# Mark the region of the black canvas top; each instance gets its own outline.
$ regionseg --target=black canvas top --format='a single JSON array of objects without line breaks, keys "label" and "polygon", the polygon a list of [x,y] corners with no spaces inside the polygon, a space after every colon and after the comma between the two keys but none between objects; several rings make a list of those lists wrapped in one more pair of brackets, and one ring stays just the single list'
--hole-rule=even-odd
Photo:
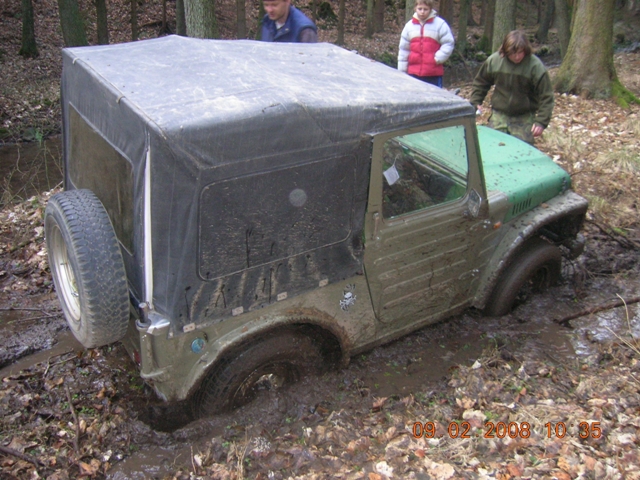
[{"label": "black canvas top", "polygon": [[[95,87],[111,93],[114,101],[130,103],[137,111],[138,120],[157,127],[174,147],[184,149],[192,156],[208,162],[223,162],[230,159],[245,159],[285,149],[293,150],[352,140],[363,133],[375,133],[473,113],[467,101],[448,92],[416,80],[387,66],[330,44],[297,44],[269,43],[245,40],[206,40],[174,36],[156,39],[116,45],[73,48],[64,50],[66,80],[63,84],[63,96],[72,98],[79,87],[68,70],[83,69],[97,82]],[[283,129],[300,133],[293,135],[273,134]],[[219,153],[214,159],[206,153],[213,148]],[[131,128],[121,124],[120,129]]]}]

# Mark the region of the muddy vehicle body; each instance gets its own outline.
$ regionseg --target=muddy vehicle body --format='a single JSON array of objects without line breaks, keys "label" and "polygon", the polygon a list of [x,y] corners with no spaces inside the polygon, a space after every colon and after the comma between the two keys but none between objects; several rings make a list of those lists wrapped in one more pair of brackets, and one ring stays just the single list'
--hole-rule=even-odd
[{"label": "muddy vehicle body", "polygon": [[471,307],[496,315],[507,313],[527,289],[544,287],[559,277],[561,255],[578,256],[583,244],[579,234],[588,202],[571,190],[570,177],[546,155],[514,138],[475,124],[475,110],[463,99],[335,46],[203,40],[172,36],[138,43],[65,49],[62,85],[65,176],[65,191],[51,198],[45,216],[45,228],[54,282],[72,332],[87,348],[122,340],[139,366],[142,377],[168,402],[191,398],[197,415],[245,404],[266,381],[275,385],[295,379]]}]

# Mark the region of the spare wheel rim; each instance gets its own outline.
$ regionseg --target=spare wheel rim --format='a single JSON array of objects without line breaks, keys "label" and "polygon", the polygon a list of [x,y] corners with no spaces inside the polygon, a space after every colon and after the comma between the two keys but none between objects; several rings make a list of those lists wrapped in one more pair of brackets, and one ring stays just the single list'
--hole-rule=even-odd
[{"label": "spare wheel rim", "polygon": [[61,232],[60,228],[56,225],[53,230],[52,234],[52,247],[53,249],[52,256],[55,262],[55,274],[58,280],[57,285],[58,289],[63,301],[67,308],[70,319],[75,323],[80,323],[81,317],[81,310],[79,294],[77,286],[76,277],[69,259],[68,249]]}]

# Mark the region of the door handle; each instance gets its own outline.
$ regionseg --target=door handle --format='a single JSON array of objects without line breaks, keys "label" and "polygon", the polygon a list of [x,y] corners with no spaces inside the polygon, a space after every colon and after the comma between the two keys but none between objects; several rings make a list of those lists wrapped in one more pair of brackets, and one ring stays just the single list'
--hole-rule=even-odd
[{"label": "door handle", "polygon": [[379,228],[380,220],[380,214],[376,211],[373,215],[373,221],[374,225],[372,239],[377,241]]}]

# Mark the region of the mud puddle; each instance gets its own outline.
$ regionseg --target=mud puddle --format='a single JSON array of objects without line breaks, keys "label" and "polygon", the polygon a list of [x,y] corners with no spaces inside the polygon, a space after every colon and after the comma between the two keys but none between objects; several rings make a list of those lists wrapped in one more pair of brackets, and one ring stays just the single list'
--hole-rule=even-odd
[{"label": "mud puddle", "polygon": [[72,352],[80,352],[85,349],[75,338],[69,330],[63,330],[54,338],[49,338],[53,343],[51,347],[20,358],[19,360],[1,369],[0,370],[0,379],[14,375],[17,375],[20,371],[25,370],[31,367],[44,362],[49,362],[53,359]]},{"label": "mud puddle", "polygon": [[[342,414],[355,418],[367,418],[375,407],[389,401],[415,398],[421,401],[443,400],[452,372],[458,368],[497,359],[518,364],[530,360],[559,368],[569,368],[592,356],[596,362],[600,344],[630,334],[640,337],[640,306],[634,304],[569,319],[573,314],[617,299],[617,293],[627,300],[640,295],[640,283],[635,279],[606,276],[577,286],[572,282],[532,298],[509,315],[498,318],[487,318],[472,310],[444,322],[424,328],[392,343],[355,356],[348,367],[311,378],[281,390],[267,391],[253,403],[228,414],[191,422],[186,405],[165,405],[143,384],[133,364],[121,346],[81,353],[61,318],[51,318],[53,295],[31,296],[21,306],[11,300],[16,309],[0,309],[0,356],[14,348],[34,348],[32,355],[24,354],[0,372],[0,377],[7,386],[23,380],[17,372],[31,370],[31,377],[40,375],[34,365],[53,365],[82,356],[82,367],[65,377],[71,382],[92,381],[82,388],[89,393],[105,389],[112,394],[113,410],[129,417],[124,449],[103,455],[111,465],[105,477],[112,479],[163,478],[177,469],[195,471],[194,462],[207,456],[224,465],[230,446],[279,441],[284,438],[301,438],[302,432],[329,419],[339,425]],[[0,293],[0,304],[10,301]],[[49,374],[53,382],[60,374]]]},{"label": "mud puddle", "polygon": [[50,190],[62,182],[62,155],[61,136],[57,135],[38,142],[28,142],[8,145],[0,147],[0,176],[3,180],[0,186],[2,193],[0,200],[2,204],[26,199],[41,192]]},{"label": "mud puddle", "polygon": [[[256,401],[230,414],[195,421],[168,434],[167,440],[173,447],[143,449],[113,467],[108,475],[109,479],[150,478],[169,466],[180,466],[188,470],[192,468],[193,455],[211,451],[213,442],[269,438],[272,432],[286,429],[298,433],[318,415],[329,413],[339,416],[342,411],[370,413],[372,403],[383,403],[386,398],[436,398],[445,390],[451,371],[459,365],[472,365],[487,358],[489,351],[507,361],[537,360],[558,367],[577,365],[581,358],[598,354],[597,344],[603,341],[616,341],[616,336],[630,332],[640,337],[640,308],[636,305],[629,306],[629,318],[623,307],[562,323],[561,319],[576,309],[570,289],[560,287],[530,300],[509,315],[499,318],[486,318],[472,311],[436,325],[430,326],[394,342],[353,358],[350,365],[342,370],[328,373],[319,378],[306,379],[279,392],[266,392]],[[162,427],[161,415],[150,422]],[[612,297],[602,292],[593,299]],[[625,294],[640,290],[637,285]]]}]

